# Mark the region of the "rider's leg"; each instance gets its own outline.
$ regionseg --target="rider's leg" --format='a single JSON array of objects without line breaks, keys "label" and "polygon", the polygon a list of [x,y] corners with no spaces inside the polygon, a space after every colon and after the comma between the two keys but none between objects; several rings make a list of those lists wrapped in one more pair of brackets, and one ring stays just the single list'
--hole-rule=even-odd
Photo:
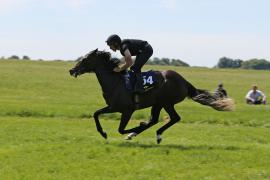
[{"label": "rider's leg", "polygon": [[135,72],[136,80],[135,87],[134,88],[134,92],[137,93],[143,93],[144,91],[143,85],[143,81],[142,77],[141,72]]},{"label": "rider's leg", "polygon": [[153,50],[151,46],[149,45],[147,46],[146,46],[145,50],[141,52],[141,53],[136,56],[136,59],[133,66],[130,69],[134,71],[136,76],[136,82],[134,90],[135,93],[142,93],[144,91],[143,86],[143,82],[141,73],[141,69],[145,63],[146,63],[153,53]]}]

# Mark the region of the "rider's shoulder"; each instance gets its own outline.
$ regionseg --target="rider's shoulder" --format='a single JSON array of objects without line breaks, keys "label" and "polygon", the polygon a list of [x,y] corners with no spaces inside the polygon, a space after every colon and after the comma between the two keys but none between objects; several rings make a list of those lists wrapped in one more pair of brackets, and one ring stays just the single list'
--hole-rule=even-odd
[{"label": "rider's shoulder", "polygon": [[122,42],[122,44],[132,43],[131,44],[135,43],[144,42],[143,40],[137,39],[123,39]]},{"label": "rider's shoulder", "polygon": [[123,45],[131,43],[131,39],[123,39],[121,42],[122,46]]},{"label": "rider's shoulder", "polygon": [[129,48],[132,43],[130,40],[131,39],[123,39],[121,43],[121,48],[124,52],[126,49],[130,49]]}]

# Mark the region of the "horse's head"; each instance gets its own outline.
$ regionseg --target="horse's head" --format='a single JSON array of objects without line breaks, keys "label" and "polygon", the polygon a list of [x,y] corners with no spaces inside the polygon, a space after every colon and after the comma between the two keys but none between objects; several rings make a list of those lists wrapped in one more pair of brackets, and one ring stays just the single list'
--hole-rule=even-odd
[{"label": "horse's head", "polygon": [[96,49],[83,56],[75,66],[75,67],[69,70],[70,74],[71,75],[75,77],[76,77],[85,73],[89,73],[95,71],[97,67],[99,67],[105,64],[105,61],[110,59],[110,53],[102,51],[98,51],[98,49]]}]

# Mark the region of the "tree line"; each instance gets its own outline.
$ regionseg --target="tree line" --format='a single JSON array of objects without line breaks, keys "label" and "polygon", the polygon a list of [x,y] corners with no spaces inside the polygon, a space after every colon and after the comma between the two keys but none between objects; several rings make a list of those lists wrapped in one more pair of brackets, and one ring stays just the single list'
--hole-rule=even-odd
[{"label": "tree line", "polygon": [[[152,59],[149,59],[147,62],[148,65],[155,65],[178,66],[190,67],[191,66],[187,63],[181,60],[177,59],[162,58],[158,58],[156,57]],[[23,56],[21,59],[20,57],[16,55],[13,55],[7,58],[3,57],[0,58],[0,59],[4,60],[5,59],[10,60],[8,59],[19,60],[31,60],[29,56]],[[78,57],[75,61],[79,61],[82,57]],[[41,60],[40,58],[39,60]]]},{"label": "tree line", "polygon": [[[216,68],[230,68],[237,69],[237,68],[242,69],[246,69],[265,70],[270,70],[270,62],[264,59],[259,59],[255,58],[248,60],[245,61],[240,59],[234,59],[226,57],[223,57],[219,59],[217,65],[213,67]],[[148,65],[175,66],[180,66],[189,67],[191,66],[187,63],[179,59],[159,58],[155,57],[146,62]],[[13,55],[7,58],[3,57],[0,58],[0,59],[5,60],[13,59],[14,60],[31,60],[31,58],[30,57],[25,55],[20,58],[20,57],[16,55]],[[81,59],[79,57],[76,61]]]},{"label": "tree line", "polygon": [[226,57],[221,57],[223,58],[220,58],[216,66],[218,68],[232,68],[236,69],[237,68],[248,69],[265,70],[270,70],[270,62],[264,59],[258,59],[256,58],[244,61],[245,60],[238,59],[234,59]]},{"label": "tree line", "polygon": [[20,57],[16,55],[13,55],[7,58],[3,57],[0,58],[4,60],[5,59],[9,60],[7,59],[17,60],[21,60],[19,59],[24,60],[31,60],[29,56],[25,56],[27,55],[22,56],[22,58],[20,58]]},{"label": "tree line", "polygon": [[147,62],[148,65],[159,65],[174,66],[180,66],[189,67],[191,66],[187,63],[179,59],[176,59],[162,58],[161,59],[156,57],[152,59],[151,59],[148,61]]},{"label": "tree line", "polygon": [[[179,59],[174,59],[164,58],[160,58],[154,57],[153,59],[149,59],[146,64],[149,65],[153,65],[170,66],[180,66],[189,67],[191,66],[187,63]],[[82,60],[80,59],[83,57],[80,57],[75,60],[76,61]],[[120,61],[124,62],[124,58],[123,56],[120,60]],[[118,59],[117,57],[116,59]]]}]

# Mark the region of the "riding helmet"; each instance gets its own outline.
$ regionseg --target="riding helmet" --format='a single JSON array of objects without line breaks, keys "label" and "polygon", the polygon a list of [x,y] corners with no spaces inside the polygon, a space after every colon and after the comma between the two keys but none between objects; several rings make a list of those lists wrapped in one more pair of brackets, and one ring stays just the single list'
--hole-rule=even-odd
[{"label": "riding helmet", "polygon": [[121,39],[118,35],[114,34],[112,35],[110,35],[107,39],[106,41],[108,45],[112,44],[116,44],[120,45],[121,43]]}]

